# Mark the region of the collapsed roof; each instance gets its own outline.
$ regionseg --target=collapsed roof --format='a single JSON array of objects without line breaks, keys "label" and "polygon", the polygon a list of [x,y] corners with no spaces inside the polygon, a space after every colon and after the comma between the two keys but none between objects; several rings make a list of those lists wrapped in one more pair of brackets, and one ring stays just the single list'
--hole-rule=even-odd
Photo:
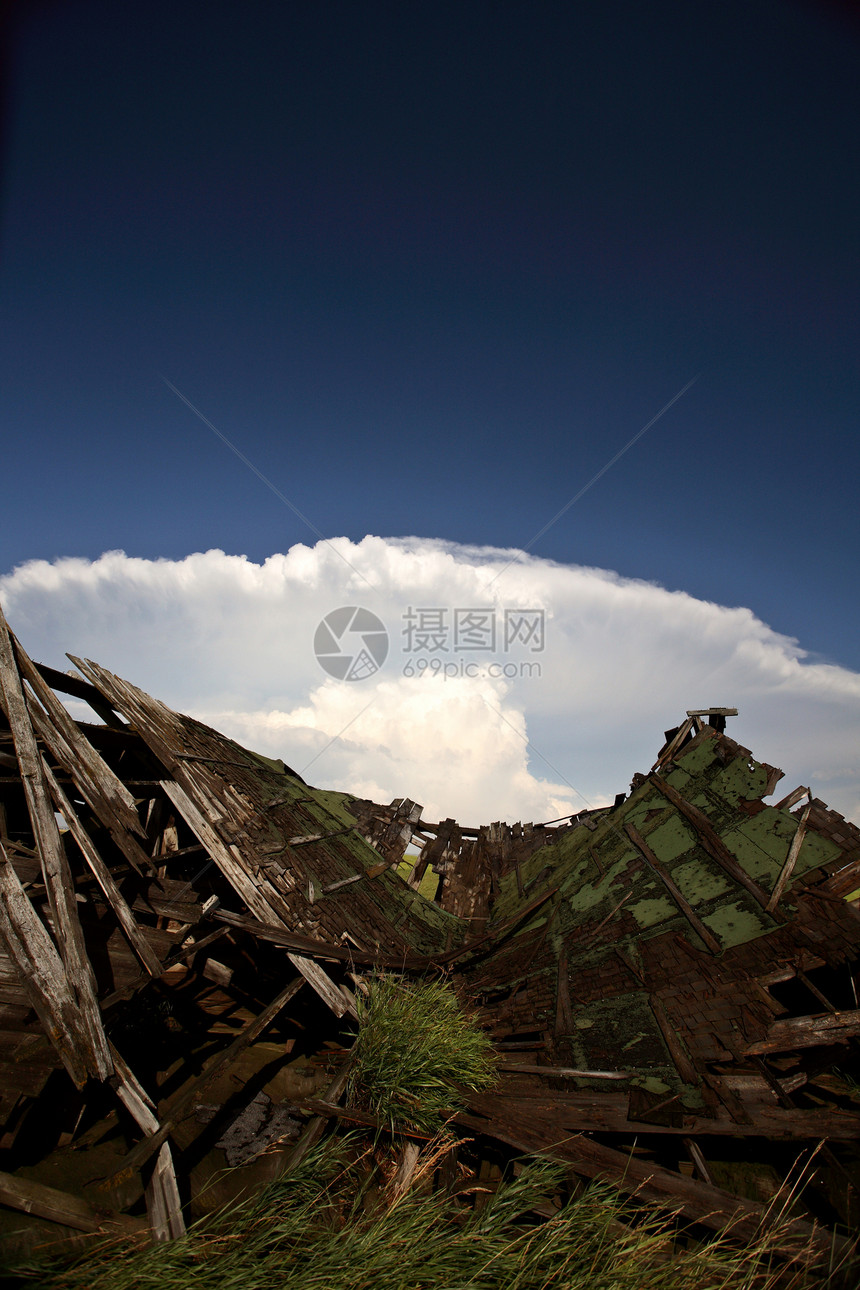
[{"label": "collapsed roof", "polygon": [[[446,974],[479,1015],[500,1053],[500,1082],[493,1094],[466,1094],[461,1128],[521,1151],[550,1153],[583,1178],[603,1178],[640,1198],[669,1204],[697,1223],[751,1233],[770,1210],[724,1166],[739,1144],[773,1174],[776,1194],[800,1161],[819,1156],[819,1205],[788,1225],[799,1240],[814,1233],[809,1219],[856,1225],[860,1119],[850,1044],[860,1031],[856,976],[860,931],[860,831],[800,787],[770,806],[781,771],[757,761],[725,733],[725,710],[693,714],[668,734],[656,761],[613,805],[549,824],[427,822],[409,798],[384,806],[309,786],[285,765],[253,753],[86,659],[69,675],[31,661],[0,615],[0,1149],[0,1204],[52,1224],[58,1233],[136,1230],[141,1196],[154,1237],[168,1240],[184,1232],[197,1144],[236,1118],[236,1098],[203,1102],[254,1051],[276,1064],[289,1061],[291,1028],[311,1006],[339,1018],[355,1017],[355,993],[369,970]],[[57,1188],[17,1151],[60,1088],[66,1117],[43,1152],[85,1150],[112,1119],[125,1134],[116,1166],[84,1188]],[[260,1138],[259,1149],[287,1157],[329,1118],[361,1118],[340,1105],[346,1066],[341,1063],[323,1098],[290,1106],[289,1131]],[[194,1059],[175,1061],[179,1039],[166,1027],[157,1045],[141,1043],[148,998],[195,1038]],[[85,701],[98,721],[73,721],[59,695]]]}]

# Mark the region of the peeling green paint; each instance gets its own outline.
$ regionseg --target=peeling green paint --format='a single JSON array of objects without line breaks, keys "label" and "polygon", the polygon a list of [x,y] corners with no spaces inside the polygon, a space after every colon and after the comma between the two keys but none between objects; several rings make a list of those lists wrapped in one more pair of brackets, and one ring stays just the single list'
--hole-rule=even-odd
[{"label": "peeling green paint", "polygon": [[648,845],[662,863],[667,864],[689,851],[696,845],[696,839],[691,828],[677,813],[673,813],[670,818],[646,834],[646,838]]},{"label": "peeling green paint", "polygon": [[625,908],[643,929],[651,927],[674,917],[678,912],[676,907],[668,898],[645,899],[633,904],[627,904]]},{"label": "peeling green paint", "polygon": [[573,909],[583,913],[596,906],[609,896],[612,889],[605,879],[595,886],[589,883],[579,887],[573,892],[569,893],[570,881],[564,883],[562,890],[567,897],[568,904]]},{"label": "peeling green paint", "polygon": [[706,903],[732,890],[730,884],[721,871],[717,869],[715,864],[696,858],[672,869],[671,877],[687,901],[694,907]]},{"label": "peeling green paint", "polygon": [[751,759],[738,756],[716,774],[711,781],[711,789],[735,806],[741,799],[747,800],[760,798],[764,793],[767,782],[767,773],[761,764]]},{"label": "peeling green paint", "polygon": [[717,760],[713,736],[707,734],[704,738],[700,737],[695,740],[676,757],[676,766],[689,776],[698,777]]},{"label": "peeling green paint", "polygon": [[648,1092],[655,1094],[662,1094],[672,1092],[672,1086],[666,1083],[661,1079],[653,1075],[651,1076],[637,1076],[630,1081],[631,1085],[638,1087]]},{"label": "peeling green paint", "polygon": [[[785,812],[769,807],[724,834],[724,841],[749,874],[769,888],[773,887],[786,859],[797,829],[797,820]],[[804,837],[793,873],[797,876],[835,859],[840,853],[837,845],[824,836],[809,830]]]},{"label": "peeling green paint", "polygon": [[702,922],[718,936],[724,948],[744,943],[772,930],[773,924],[763,914],[755,913],[738,900],[702,917]]},{"label": "peeling green paint", "polygon": [[680,793],[686,797],[688,788],[692,780],[691,776],[683,769],[676,767],[676,769],[666,776],[666,781]]}]

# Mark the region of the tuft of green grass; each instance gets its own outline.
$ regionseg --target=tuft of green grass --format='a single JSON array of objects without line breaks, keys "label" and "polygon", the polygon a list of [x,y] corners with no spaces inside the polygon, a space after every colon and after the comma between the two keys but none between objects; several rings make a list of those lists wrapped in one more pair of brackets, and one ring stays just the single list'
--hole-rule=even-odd
[{"label": "tuft of green grass", "polygon": [[546,1161],[528,1161],[518,1177],[502,1183],[482,1208],[470,1208],[455,1196],[414,1190],[389,1207],[372,1201],[375,1169],[356,1138],[329,1138],[309,1154],[298,1170],[247,1201],[195,1225],[183,1240],[135,1250],[113,1248],[93,1251],[71,1263],[28,1270],[43,1290],[222,1290],[456,1290],[738,1290],[804,1290],[825,1284],[817,1274],[809,1275],[800,1263],[774,1263],[767,1237],[754,1246],[739,1247],[722,1238],[690,1250],[672,1247],[672,1217],[656,1213],[634,1222],[624,1202],[606,1186],[592,1185],[542,1223],[534,1212],[564,1191],[565,1168]]},{"label": "tuft of green grass", "polygon": [[440,1129],[440,1119],[458,1108],[456,1084],[475,1090],[490,1088],[497,1080],[491,1041],[462,1009],[451,986],[434,978],[413,982],[386,973],[370,978],[367,995],[358,995],[359,1028],[354,1050],[355,1059],[348,1090],[350,1105],[371,1111],[387,1128],[409,1127],[433,1136]]}]

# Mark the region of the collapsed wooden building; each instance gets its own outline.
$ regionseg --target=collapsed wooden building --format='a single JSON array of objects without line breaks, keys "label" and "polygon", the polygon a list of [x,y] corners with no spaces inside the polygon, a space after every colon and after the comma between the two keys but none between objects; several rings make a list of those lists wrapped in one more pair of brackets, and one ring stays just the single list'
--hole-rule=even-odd
[{"label": "collapsed wooden building", "polygon": [[[253,753],[87,660],[66,674],[32,661],[0,619],[0,1236],[32,1228],[45,1246],[106,1232],[178,1237],[212,1179],[212,1163],[264,1162],[264,1178],[283,1170],[330,1121],[367,1122],[343,1103],[356,994],[368,972],[445,973],[491,1034],[499,1056],[499,1085],[491,1094],[461,1093],[466,1109],[455,1119],[465,1135],[518,1152],[551,1154],[583,1179],[602,1178],[640,1199],[667,1205],[697,1224],[751,1233],[777,1211],[773,1202],[805,1172],[804,1200],[786,1229],[799,1240],[837,1241],[858,1222],[860,1107],[857,1078],[860,831],[801,787],[769,805],[782,772],[756,760],[725,733],[725,709],[692,714],[667,737],[653,768],[608,806],[549,824],[463,828],[451,818],[431,825],[409,798],[383,806],[311,787],[285,765]],[[322,1017],[332,1021],[325,1043],[296,1070],[303,1038]],[[74,720],[63,702],[87,703],[93,720]]]}]

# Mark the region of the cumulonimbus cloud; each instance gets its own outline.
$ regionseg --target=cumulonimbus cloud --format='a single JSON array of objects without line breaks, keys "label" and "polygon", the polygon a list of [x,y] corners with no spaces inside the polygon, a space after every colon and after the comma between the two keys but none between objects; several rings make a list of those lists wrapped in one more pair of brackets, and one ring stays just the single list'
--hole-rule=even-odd
[{"label": "cumulonimbus cloud", "polygon": [[[609,799],[626,787],[632,772],[649,768],[666,728],[679,723],[688,708],[737,706],[729,731],[760,758],[783,766],[790,788],[802,782],[849,817],[860,813],[860,675],[842,667],[810,661],[797,642],[773,631],[746,608],[727,608],[608,572],[510,553],[425,539],[367,538],[356,544],[341,538],[271,556],[262,564],[214,550],[175,560],[146,560],[111,551],[94,561],[73,558],[29,562],[0,579],[0,596],[10,621],[32,656],[65,668],[64,650],[96,659],[182,711],[191,712],[258,750],[281,757],[313,782],[384,800],[407,795],[423,803],[426,818],[452,815],[470,824],[499,819],[547,820]],[[383,667],[360,681],[340,681],[324,673],[314,653],[314,634],[323,616],[343,606],[363,606],[383,620],[390,648]]]}]

